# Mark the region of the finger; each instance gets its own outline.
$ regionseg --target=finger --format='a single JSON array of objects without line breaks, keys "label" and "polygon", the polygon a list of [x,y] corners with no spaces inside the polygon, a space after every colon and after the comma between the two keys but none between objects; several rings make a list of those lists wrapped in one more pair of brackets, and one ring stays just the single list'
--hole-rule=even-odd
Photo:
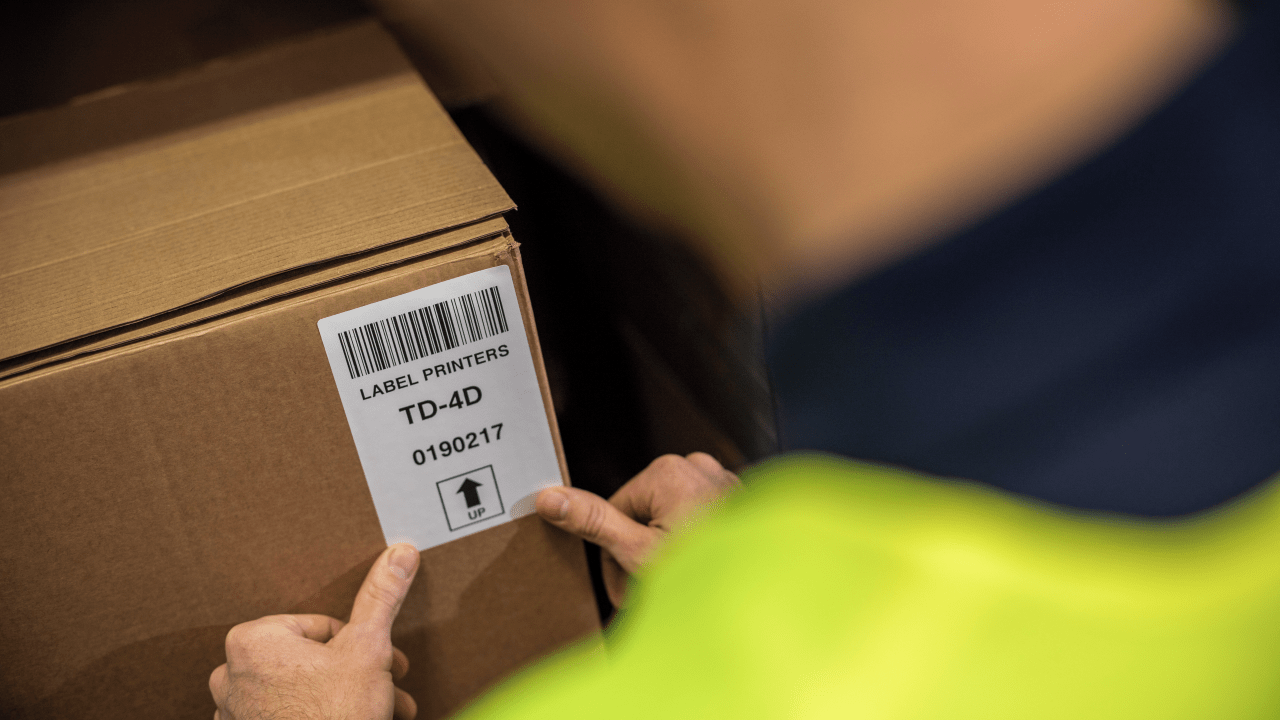
[{"label": "finger", "polygon": [[267,627],[277,626],[286,630],[292,634],[300,636],[316,642],[323,643],[327,642],[337,634],[345,624],[343,621],[328,616],[315,614],[305,614],[301,615],[280,615],[268,616],[260,619],[259,623]]},{"label": "finger", "polygon": [[273,615],[236,625],[229,630],[225,640],[225,652],[229,663],[245,662],[256,653],[260,653],[263,648],[278,647],[280,643],[315,642],[327,642],[344,625],[341,621],[321,615]]},{"label": "finger", "polygon": [[216,668],[210,675],[209,684],[209,688],[215,704],[220,707],[225,704],[227,697],[228,667],[225,663]]},{"label": "finger", "polygon": [[616,560],[606,551],[602,551],[601,558],[602,577],[608,598],[615,608],[620,608],[624,607],[628,586],[629,577]]},{"label": "finger", "polygon": [[362,630],[380,633],[385,632],[389,638],[391,626],[398,613],[418,568],[419,562],[419,552],[412,545],[401,543],[389,547],[374,563],[356,597],[348,626],[359,626]]},{"label": "finger", "polygon": [[704,453],[694,453],[687,458],[676,455],[659,456],[647,467],[610,497],[609,501],[625,514],[662,530],[672,530],[691,515],[697,513],[709,503],[725,495],[740,484],[736,476],[723,468],[715,459]]},{"label": "finger", "polygon": [[633,572],[645,561],[661,533],[628,517],[607,501],[597,495],[580,489],[565,487],[555,487],[543,490],[537,497],[536,506],[539,515],[556,526],[600,546],[609,552],[627,572]]},{"label": "finger", "polygon": [[609,498],[609,502],[627,515],[643,523],[661,519],[695,495],[697,486],[706,480],[705,475],[684,458],[678,455],[668,454],[656,458],[642,471],[626,483]]},{"label": "finger", "polygon": [[393,713],[395,720],[414,720],[417,713],[417,707],[416,702],[408,693],[396,687]]},{"label": "finger", "polygon": [[696,452],[686,456],[687,461],[705,475],[710,482],[710,491],[716,496],[721,496],[740,486],[741,483],[737,475],[723,467],[721,463],[708,453]]},{"label": "finger", "polygon": [[686,455],[686,460],[704,474],[710,482],[707,490],[710,494],[709,499],[721,497],[741,486],[741,482],[737,475],[725,468],[712,456],[706,453],[697,452]]},{"label": "finger", "polygon": [[399,681],[406,675],[409,669],[409,661],[405,653],[398,648],[392,647],[392,662],[390,671],[394,680]]}]

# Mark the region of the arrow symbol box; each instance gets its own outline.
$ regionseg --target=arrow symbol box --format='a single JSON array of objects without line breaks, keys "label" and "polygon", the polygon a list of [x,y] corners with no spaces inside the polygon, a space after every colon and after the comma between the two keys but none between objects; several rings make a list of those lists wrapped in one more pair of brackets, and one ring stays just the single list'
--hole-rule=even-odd
[{"label": "arrow symbol box", "polygon": [[445,514],[447,523],[450,531],[455,531],[467,526],[502,516],[505,511],[495,474],[491,464],[436,482],[437,489]]}]

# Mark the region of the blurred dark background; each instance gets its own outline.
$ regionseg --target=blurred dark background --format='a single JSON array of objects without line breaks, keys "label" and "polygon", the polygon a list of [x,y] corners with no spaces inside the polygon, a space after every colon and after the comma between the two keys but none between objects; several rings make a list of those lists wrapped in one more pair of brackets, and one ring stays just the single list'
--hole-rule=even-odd
[{"label": "blurred dark background", "polygon": [[[706,264],[679,242],[636,225],[507,129],[485,98],[488,89],[458,86],[436,66],[432,54],[417,46],[409,52],[462,131],[520,208],[507,216],[522,253],[571,477],[575,485],[607,496],[659,454],[707,451],[734,470],[773,452],[776,442],[770,391],[760,358],[761,314],[758,308],[734,306]],[[183,71],[206,61],[370,16],[370,9],[356,0],[50,0],[18,6],[0,26],[0,59],[7,71],[0,77],[0,116],[55,106],[110,87]],[[588,546],[602,617],[612,613],[599,582],[598,551]]]}]

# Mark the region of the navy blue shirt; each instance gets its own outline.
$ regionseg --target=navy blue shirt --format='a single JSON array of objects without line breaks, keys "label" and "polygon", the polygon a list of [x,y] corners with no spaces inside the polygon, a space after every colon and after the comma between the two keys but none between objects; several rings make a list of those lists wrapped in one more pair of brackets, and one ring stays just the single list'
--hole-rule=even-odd
[{"label": "navy blue shirt", "polygon": [[1280,24],[1273,6],[1248,14],[1234,42],[1171,100],[1102,154],[988,219],[905,261],[795,311],[773,332],[767,353],[778,404],[780,439],[784,449],[814,449],[982,482],[1069,506],[1165,516],[1200,510],[1230,499],[1280,471]]}]

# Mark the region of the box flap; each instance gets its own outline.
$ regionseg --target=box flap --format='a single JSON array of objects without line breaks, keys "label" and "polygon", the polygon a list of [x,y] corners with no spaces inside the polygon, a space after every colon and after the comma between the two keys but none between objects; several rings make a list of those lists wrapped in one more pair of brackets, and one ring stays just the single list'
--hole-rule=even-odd
[{"label": "box flap", "polygon": [[284,272],[416,238],[430,236],[504,213],[513,205],[386,34],[376,23],[361,24],[270,50],[210,64],[187,75],[98,94],[66,107],[0,121],[0,293],[0,360],[151,318]]},{"label": "box flap", "polygon": [[50,365],[150,338],[262,305],[299,293],[433,254],[442,248],[470,245],[501,235],[507,235],[508,227],[503,218],[493,218],[417,241],[401,243],[359,255],[313,265],[269,278],[263,282],[247,284],[173,312],[158,315],[111,330],[105,331],[5,360],[0,360],[0,380]]}]

